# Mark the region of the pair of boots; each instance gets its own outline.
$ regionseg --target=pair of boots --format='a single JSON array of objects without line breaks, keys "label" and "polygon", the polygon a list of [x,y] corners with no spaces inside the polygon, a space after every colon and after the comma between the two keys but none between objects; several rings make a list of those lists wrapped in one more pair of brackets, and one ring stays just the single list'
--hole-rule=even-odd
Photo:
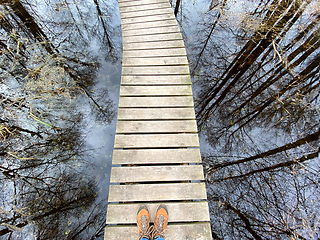
[{"label": "pair of boots", "polygon": [[139,236],[139,240],[165,240],[164,236],[166,227],[168,222],[168,213],[167,209],[165,205],[161,205],[157,208],[155,221],[153,226],[150,227],[150,215],[147,206],[143,205],[139,209],[137,213],[137,221]]}]

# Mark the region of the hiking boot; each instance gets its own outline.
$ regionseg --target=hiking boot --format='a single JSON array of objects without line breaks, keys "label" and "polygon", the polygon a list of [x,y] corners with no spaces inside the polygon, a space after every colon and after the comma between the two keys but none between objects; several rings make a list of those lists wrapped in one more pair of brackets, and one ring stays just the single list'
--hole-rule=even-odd
[{"label": "hiking boot", "polygon": [[160,205],[157,209],[156,216],[154,224],[153,237],[153,239],[156,239],[160,237],[165,238],[164,236],[166,227],[168,222],[168,213],[167,209],[165,205]]},{"label": "hiking boot", "polygon": [[146,239],[151,240],[150,223],[150,215],[147,206],[143,205],[144,206],[140,206],[137,213],[137,220],[139,239],[145,238],[143,239]]}]

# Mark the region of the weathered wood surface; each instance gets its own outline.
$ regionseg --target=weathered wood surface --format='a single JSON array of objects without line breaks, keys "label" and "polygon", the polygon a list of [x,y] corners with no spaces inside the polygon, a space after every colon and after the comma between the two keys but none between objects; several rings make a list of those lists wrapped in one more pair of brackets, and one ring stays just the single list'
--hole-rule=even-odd
[{"label": "weathered wood surface", "polygon": [[186,120],[195,119],[195,113],[193,108],[120,108],[122,109],[118,109],[118,120],[183,120],[181,119]]},{"label": "weathered wood surface", "polygon": [[[129,50],[134,50],[153,49],[174,48],[183,48],[184,46],[182,41],[178,40],[171,40],[167,41],[159,41],[144,43],[139,43],[141,42],[135,43],[127,43],[123,45],[123,49],[124,51]],[[187,65],[188,63],[189,62],[184,63]],[[184,56],[183,59],[186,59]]]},{"label": "weathered wood surface", "polygon": [[123,134],[128,133],[126,134],[135,133],[197,133],[197,128],[196,121],[194,120],[185,120],[181,121],[118,121],[116,131],[117,134]]},{"label": "weathered wood surface", "polygon": [[147,166],[125,167],[113,167],[111,172],[110,183],[123,183],[144,182],[161,181],[159,182],[170,181],[179,181],[200,180],[204,180],[204,175],[203,170],[201,165],[187,165],[185,166]]},{"label": "weathered wood surface", "polygon": [[[186,65],[188,64],[187,59],[183,56],[173,56],[171,57],[154,57],[144,58],[140,57],[136,58],[127,58],[123,60],[123,67],[132,66],[159,66],[178,65]],[[174,79],[172,80],[171,81],[171,77],[170,75],[170,78],[165,82],[161,84],[176,84]],[[187,76],[188,79],[188,83],[191,84],[189,76]],[[158,82],[160,83],[160,79]],[[176,76],[172,76],[173,77],[175,77]]]},{"label": "weathered wood surface", "polygon": [[119,10],[120,9],[127,6],[132,6],[147,5],[161,3],[168,3],[168,1],[166,0],[147,0],[139,1],[141,0],[129,1],[125,1],[119,0],[118,2],[119,6]]},{"label": "weathered wood surface", "polygon": [[202,200],[206,199],[206,189],[204,183],[165,183],[163,184],[143,184],[121,185],[110,185],[109,192],[109,202],[140,202],[159,201],[182,200]]},{"label": "weathered wood surface", "polygon": [[110,180],[112,184],[109,189],[109,202],[107,214],[107,225],[105,235],[105,240],[115,239],[130,240],[137,238],[136,214],[141,203],[145,203],[151,211],[151,221],[154,221],[156,209],[160,203],[166,204],[169,212],[169,224],[166,231],[166,240],[211,240],[210,220],[202,165],[197,131],[187,56],[180,31],[168,0],[119,0],[123,40],[123,59],[118,116]]},{"label": "weathered wood surface", "polygon": [[[211,233],[210,223],[189,223],[187,224],[172,224],[167,226],[166,234],[165,234],[167,240],[212,240]],[[138,239],[137,228],[134,224],[131,226],[110,226],[106,227],[105,236],[105,240],[118,239],[127,239],[129,240]]]},{"label": "weathered wood surface", "polygon": [[127,12],[123,12],[121,13],[121,17],[122,19],[131,18],[141,17],[146,16],[150,16],[166,14],[170,14],[172,10],[167,8],[163,8],[159,9],[153,9],[146,11]]},{"label": "weathered wood surface", "polygon": [[122,76],[121,79],[121,83],[123,86],[126,85],[168,85],[191,84],[190,76],[188,75],[174,75],[170,76]]},{"label": "weathered wood surface", "polygon": [[[172,202],[164,202],[170,214],[169,223],[180,222],[192,222],[196,221],[201,222],[206,221],[210,221],[209,213],[208,208],[208,203],[205,201],[200,201],[196,202],[184,202],[180,203]],[[111,204],[108,206],[107,219],[107,224],[114,224],[118,223],[127,224],[135,224],[137,220],[136,219],[136,214],[138,209],[141,204],[133,203],[135,204]],[[155,220],[155,215],[156,209],[160,203],[148,203],[147,206],[150,212],[150,218]]]},{"label": "weathered wood surface", "polygon": [[181,147],[199,147],[199,142],[197,134],[138,134],[140,135],[134,134],[130,135],[115,135],[114,148],[158,148]]},{"label": "weathered wood surface", "polygon": [[[156,49],[138,50],[140,51],[132,50],[128,50],[123,52],[123,57],[126,58],[137,58],[143,56],[144,58],[151,57],[166,57],[171,56],[169,57],[176,56],[186,56],[186,52],[184,48],[170,48],[166,49]],[[166,68],[173,67],[177,67],[175,66],[166,66]],[[163,66],[159,67],[159,68],[163,68]],[[187,73],[182,73],[185,74],[189,74]],[[156,71],[155,74],[157,74]]]},{"label": "weathered wood surface", "polygon": [[189,70],[188,66],[182,66],[141,66],[127,67],[123,67],[122,72],[123,75],[138,75],[136,76],[150,75],[154,76],[159,75],[187,75],[189,74]]},{"label": "weathered wood surface", "polygon": [[124,24],[126,25],[122,26],[122,30],[125,30],[126,32],[132,30],[143,29],[147,29],[152,28],[150,29],[157,27],[176,26],[176,20],[172,19],[168,19],[168,20],[155,21],[151,22],[147,22],[131,24]]},{"label": "weathered wood surface", "polygon": [[131,36],[124,36],[123,39],[123,44],[135,42],[139,43],[146,42],[162,41],[177,40],[182,40],[182,36],[181,33],[177,33],[175,32],[173,33],[169,33],[157,34],[149,35]]},{"label": "weathered wood surface", "polygon": [[132,18],[121,18],[121,23],[122,25],[131,24],[141,23],[146,22],[159,21],[166,20],[175,19],[174,16],[173,16],[169,13],[170,14],[165,14],[149,16],[145,16]]},{"label": "weathered wood surface", "polygon": [[149,35],[171,33],[179,33],[179,29],[178,26],[170,26],[170,25],[168,26],[154,27],[146,29],[128,29],[123,35],[123,37],[132,36]]},{"label": "weathered wood surface", "polygon": [[182,85],[178,86],[121,86],[120,89],[120,96],[169,96],[167,95],[176,96],[192,96],[192,92],[191,85]]},{"label": "weathered wood surface", "polygon": [[119,107],[123,108],[128,107],[132,108],[139,107],[193,107],[193,100],[192,96],[171,96],[169,97],[120,97],[119,103]]},{"label": "weathered wood surface", "polygon": [[[169,3],[167,2],[156,2],[158,3],[149,4],[139,5],[131,6],[121,7],[119,8],[120,12],[120,13],[135,12],[141,11],[145,11],[153,9],[160,9],[167,8]],[[123,29],[121,30],[126,30],[124,29]]]},{"label": "weathered wood surface", "polygon": [[199,149],[146,149],[124,150],[119,150],[115,149],[113,152],[113,164],[118,165],[125,165],[130,164],[128,165],[149,164],[174,164],[178,163],[182,164],[189,163],[201,163],[201,157]]}]

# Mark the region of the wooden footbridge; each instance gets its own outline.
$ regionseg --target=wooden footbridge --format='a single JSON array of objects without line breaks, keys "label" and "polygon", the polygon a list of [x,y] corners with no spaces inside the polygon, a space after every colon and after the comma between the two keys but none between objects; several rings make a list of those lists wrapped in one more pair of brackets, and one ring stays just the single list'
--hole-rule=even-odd
[{"label": "wooden footbridge", "polygon": [[136,220],[137,210],[141,204],[147,204],[151,214],[151,221],[154,221],[156,207],[161,203],[165,203],[169,212],[169,223],[166,233],[166,240],[212,240],[209,215],[204,177],[200,154],[188,63],[185,49],[181,33],[168,0],[119,0],[123,39],[123,59],[118,116],[111,172],[107,214],[107,225],[105,233],[105,240],[131,240],[138,239]]}]

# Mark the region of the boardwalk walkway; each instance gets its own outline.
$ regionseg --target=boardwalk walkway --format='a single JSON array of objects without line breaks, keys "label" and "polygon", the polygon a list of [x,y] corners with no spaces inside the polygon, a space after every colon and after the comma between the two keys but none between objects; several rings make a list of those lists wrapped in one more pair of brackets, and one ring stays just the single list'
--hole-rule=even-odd
[{"label": "boardwalk walkway", "polygon": [[123,39],[123,60],[118,117],[113,156],[107,214],[107,225],[105,233],[105,240],[137,240],[136,214],[140,204],[147,204],[151,213],[151,221],[154,221],[154,212],[159,203],[165,203],[169,212],[169,223],[166,233],[166,240],[212,240],[211,234],[208,205],[206,201],[206,192],[199,148],[188,63],[185,49],[181,34],[168,0],[119,0]]}]

